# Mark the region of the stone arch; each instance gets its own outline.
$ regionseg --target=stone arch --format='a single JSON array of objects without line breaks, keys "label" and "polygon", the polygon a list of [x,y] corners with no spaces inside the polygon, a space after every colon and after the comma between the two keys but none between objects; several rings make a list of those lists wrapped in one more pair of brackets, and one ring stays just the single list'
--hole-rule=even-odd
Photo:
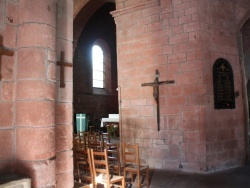
[{"label": "stone arch", "polygon": [[235,23],[236,31],[237,32],[239,33],[244,24],[250,17],[250,12],[249,1],[247,0],[232,0],[234,4],[235,19]]},{"label": "stone arch", "polygon": [[115,3],[115,0],[97,0],[99,1],[93,0],[74,0],[74,10],[73,15],[74,19],[73,26],[74,29],[73,34],[74,38],[73,43],[73,48],[74,50],[76,46],[76,42],[77,42],[82,31],[85,25],[93,14],[103,5],[108,2]]}]

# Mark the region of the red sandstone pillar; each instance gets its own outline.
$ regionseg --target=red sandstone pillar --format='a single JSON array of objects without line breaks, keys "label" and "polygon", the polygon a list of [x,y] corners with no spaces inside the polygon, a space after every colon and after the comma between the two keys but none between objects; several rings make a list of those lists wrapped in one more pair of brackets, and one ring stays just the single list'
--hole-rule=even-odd
[{"label": "red sandstone pillar", "polygon": [[[73,187],[73,163],[72,140],[72,121],[73,113],[72,115],[73,87],[73,67],[65,67],[64,74],[65,72],[65,88],[60,88],[60,67],[57,65],[56,70],[57,74],[56,75],[57,82],[56,87],[56,132],[55,130],[56,136],[56,183],[57,187],[66,187],[68,188]],[[73,57],[73,48],[72,44],[73,38],[73,1],[66,0],[58,1],[57,28],[57,44],[56,48],[57,58],[58,62],[61,58],[60,55],[62,50],[65,54],[65,62],[72,63]]]},{"label": "red sandstone pillar", "polygon": [[56,82],[55,77],[56,57],[56,23],[57,1],[53,0],[40,1],[20,0],[19,15],[19,22],[17,36],[17,61],[16,84],[17,89],[16,98],[16,159],[15,172],[23,174],[32,177],[32,187],[51,187],[56,185],[55,174],[56,156],[55,149],[55,104]]}]

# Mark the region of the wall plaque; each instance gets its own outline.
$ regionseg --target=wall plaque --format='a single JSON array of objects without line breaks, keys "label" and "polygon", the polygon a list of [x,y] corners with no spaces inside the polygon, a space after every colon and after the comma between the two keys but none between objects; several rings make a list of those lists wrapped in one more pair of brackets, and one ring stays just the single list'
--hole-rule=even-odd
[{"label": "wall plaque", "polygon": [[213,66],[213,76],[214,96],[214,105],[215,109],[233,109],[235,108],[235,104],[234,85],[234,78],[232,68],[228,61],[222,58],[218,58],[215,62]]}]

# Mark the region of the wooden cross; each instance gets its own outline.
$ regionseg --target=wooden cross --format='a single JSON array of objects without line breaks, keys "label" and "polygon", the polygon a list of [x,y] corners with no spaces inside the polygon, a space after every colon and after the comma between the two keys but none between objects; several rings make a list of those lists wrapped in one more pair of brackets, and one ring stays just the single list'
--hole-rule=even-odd
[{"label": "wooden cross", "polygon": [[57,61],[57,65],[60,66],[60,86],[61,88],[65,88],[65,82],[64,71],[64,67],[72,67],[72,63],[64,62],[64,59],[65,55],[63,51],[61,51],[61,60],[59,61]]},{"label": "wooden cross", "polygon": [[2,65],[1,61],[1,57],[2,55],[13,56],[14,52],[14,51],[6,49],[3,45],[3,38],[4,37],[0,36],[0,81],[2,77],[1,74],[1,63]]},{"label": "wooden cross", "polygon": [[157,106],[157,120],[158,132],[160,129],[160,120],[159,99],[159,86],[163,84],[172,84],[176,82],[174,80],[160,81],[159,80],[159,72],[160,71],[156,70],[155,78],[154,82],[148,83],[144,83],[140,85],[143,86],[152,86],[153,88],[153,96],[156,102]]}]

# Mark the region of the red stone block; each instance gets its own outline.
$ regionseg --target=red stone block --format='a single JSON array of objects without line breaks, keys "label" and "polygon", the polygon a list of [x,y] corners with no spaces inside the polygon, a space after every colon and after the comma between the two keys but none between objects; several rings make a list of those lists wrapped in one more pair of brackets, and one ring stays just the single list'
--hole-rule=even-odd
[{"label": "red stone block", "polygon": [[192,15],[198,13],[198,8],[195,6],[191,7],[189,7],[185,9],[185,15]]},{"label": "red stone block", "polygon": [[193,22],[189,23],[183,24],[184,32],[188,32],[200,30],[200,27],[199,22]]},{"label": "red stone block", "polygon": [[1,71],[2,81],[12,81],[14,77],[14,56],[2,56]]},{"label": "red stone block", "polygon": [[51,126],[55,124],[55,102],[53,101],[20,101],[16,103],[16,125],[19,126]]},{"label": "red stone block", "polygon": [[[23,11],[19,16],[20,23],[29,23],[31,22],[36,23],[40,23],[53,26],[54,27],[56,27],[56,17],[53,15],[56,15],[57,7],[57,2],[53,1],[39,1],[37,2],[33,1],[25,0],[20,3],[20,10],[25,10],[27,11]],[[35,12],[36,14],[33,13]]]},{"label": "red stone block", "polygon": [[146,120],[146,125],[145,125],[147,129],[151,129],[156,130],[157,128],[157,118],[155,117],[148,117]]},{"label": "red stone block", "polygon": [[178,107],[167,107],[161,108],[160,106],[160,112],[161,116],[168,115],[179,115],[180,113],[180,109],[182,108]]},{"label": "red stone block", "polygon": [[168,62],[171,63],[176,63],[186,61],[186,53],[178,53],[176,54],[176,53],[168,56]]},{"label": "red stone block", "polygon": [[177,83],[181,85],[189,84],[193,84],[198,82],[198,76],[196,71],[192,71],[190,72],[184,72],[177,77],[176,82]]},{"label": "red stone block", "polygon": [[[148,40],[148,43],[150,47],[158,46],[162,46],[168,44],[168,37],[165,36],[165,37],[152,38]],[[144,47],[145,49],[145,44]]]},{"label": "red stone block", "polygon": [[[160,21],[160,16],[158,15],[152,15],[151,18],[151,22],[155,22]],[[138,21],[137,23],[139,24]],[[147,24],[146,22],[145,24]],[[150,17],[149,16],[149,18],[150,18]],[[148,23],[149,23],[149,22],[148,21]]]},{"label": "red stone block", "polygon": [[172,33],[173,35],[177,34],[182,33],[184,32],[183,25],[179,25],[172,27]]},{"label": "red stone block", "polygon": [[[10,48],[14,51],[14,48],[16,48],[16,37],[13,36],[16,36],[17,30],[17,28],[15,26],[6,24],[5,26],[3,41],[4,46]],[[17,52],[14,52],[14,56],[15,54]]]},{"label": "red stone block", "polygon": [[183,130],[202,130],[202,123],[204,122],[201,122],[197,119],[199,118],[198,114],[196,115],[190,116],[192,115],[185,114],[185,119],[184,121],[180,123],[180,128]]},{"label": "red stone block", "polygon": [[52,62],[49,62],[49,64],[47,68],[47,79],[54,82],[56,81],[56,64]]},{"label": "red stone block", "polygon": [[73,151],[71,150],[67,150],[69,151],[57,152],[56,155],[56,172],[57,174],[61,174],[66,172],[73,171]]},{"label": "red stone block", "polygon": [[[175,74],[179,72],[180,70],[180,65],[182,64],[178,63],[173,63],[175,64],[168,64],[168,72],[171,73]],[[172,85],[171,89],[173,87]]]},{"label": "red stone block", "polygon": [[169,22],[170,22],[170,24],[172,27],[177,26],[179,25],[178,20],[178,18],[171,18]]},{"label": "red stone block", "polygon": [[172,1],[170,0],[160,0],[160,3],[161,7],[170,7],[168,6],[172,5]]},{"label": "red stone block", "polygon": [[196,60],[196,51],[190,51],[188,52],[187,53],[187,59],[188,61],[192,60]]},{"label": "red stone block", "polygon": [[188,152],[191,153],[197,154],[201,156],[202,155],[204,155],[205,157],[206,153],[206,145],[203,143],[188,143]]},{"label": "red stone block", "polygon": [[194,96],[188,97],[188,104],[191,105],[207,105],[211,104],[212,101],[211,100],[209,96],[204,95],[202,96]]},{"label": "red stone block", "polygon": [[72,102],[73,100],[73,83],[71,82],[67,82],[65,83],[65,87],[62,91],[62,89],[60,90],[59,88],[58,101],[63,102]]},{"label": "red stone block", "polygon": [[[66,39],[72,41],[73,41],[73,28],[72,30],[73,23],[73,19],[69,19],[69,15],[61,15],[57,17],[57,37],[62,39]],[[69,8],[67,7],[65,7],[65,10]]]},{"label": "red stone block", "polygon": [[159,14],[160,10],[160,7],[158,6],[154,6],[146,9],[144,9],[140,12],[142,12],[142,17],[153,16],[151,15]]},{"label": "red stone block", "polygon": [[123,88],[121,93],[122,97],[122,98],[127,99],[129,99],[138,98],[138,97],[140,94],[139,90],[137,89],[139,88]]},{"label": "red stone block", "polygon": [[18,5],[18,4],[7,2],[6,5],[6,23],[13,24],[13,25],[17,25],[19,22],[19,14],[17,14],[19,6]]},{"label": "red stone block", "polygon": [[15,173],[29,177],[32,179],[31,184],[32,182],[32,187],[55,187],[56,182],[55,179],[55,160],[44,160],[40,161],[16,161],[14,165],[15,169]]},{"label": "red stone block", "polygon": [[198,50],[202,48],[202,43],[200,41],[196,40],[194,41],[190,41],[185,43],[177,44],[174,46],[173,51],[174,53],[178,53],[185,52],[193,50]]},{"label": "red stone block", "polygon": [[55,27],[50,26],[50,25],[34,23],[30,23],[28,24],[20,25],[19,27],[18,34],[19,38],[18,43],[18,48],[25,47],[39,47],[50,48],[55,49],[56,45],[55,37],[56,33],[56,31]]},{"label": "red stone block", "polygon": [[55,157],[55,134],[54,127],[50,127],[46,128],[17,128],[16,133],[16,158],[19,160],[40,160],[47,159]]},{"label": "red stone block", "polygon": [[146,99],[132,99],[131,102],[131,106],[141,106],[144,105],[142,106],[146,105]]},{"label": "red stone block", "polygon": [[13,158],[14,141],[13,139],[14,131],[12,130],[0,130],[0,152],[1,150],[0,160],[9,160]]},{"label": "red stone block", "polygon": [[55,130],[56,138],[56,152],[64,151],[67,150],[71,150],[73,146],[73,136],[72,138],[73,130],[73,126],[71,125],[57,125]]},{"label": "red stone block", "polygon": [[189,35],[187,34],[189,33],[184,33],[177,35],[173,35],[169,36],[169,43],[172,44],[176,44],[181,43],[188,42]]},{"label": "red stone block", "polygon": [[72,103],[57,103],[56,106],[56,111],[55,109],[56,113],[55,116],[56,120],[56,124],[72,124]]},{"label": "red stone block", "polygon": [[42,81],[38,80],[23,80],[17,82],[17,99],[40,99],[55,100],[55,84],[51,82]]},{"label": "red stone block", "polygon": [[179,22],[178,20],[179,24],[184,24],[192,22],[192,18],[191,15],[184,15],[186,16],[179,17]]},{"label": "red stone block", "polygon": [[169,155],[167,150],[165,149],[166,150],[160,149],[148,149],[147,152],[147,156],[151,158],[160,159],[164,159],[168,158]]},{"label": "red stone block", "polygon": [[123,116],[130,117],[135,117],[139,116],[139,107],[125,107],[127,108],[123,108],[123,113],[122,111]]},{"label": "red stone block", "polygon": [[162,54],[172,54],[173,52],[173,45],[165,45],[164,47],[163,45]]},{"label": "red stone block", "polygon": [[8,102],[9,103],[5,102],[1,102],[0,105],[1,112],[0,115],[0,127],[9,127],[13,126],[14,122],[13,111],[13,104]]},{"label": "red stone block", "polygon": [[[72,41],[70,40],[66,40],[58,39],[56,42],[57,59],[58,62],[61,58],[60,56],[62,50],[64,52],[65,56],[65,62],[67,62],[72,63],[73,55],[72,57],[73,52]],[[72,72],[72,67],[65,67],[65,69],[70,69]],[[66,74],[65,75],[66,77]]]},{"label": "red stone block", "polygon": [[73,172],[66,172],[68,173],[58,174],[56,176],[56,187],[65,188],[63,187],[67,188],[65,187],[69,188],[74,187],[74,181]]},{"label": "red stone block", "polygon": [[5,6],[5,2],[4,1],[0,1],[0,27],[3,27],[4,25],[4,20]]},{"label": "red stone block", "polygon": [[199,97],[203,97],[203,98],[206,96],[198,96],[198,95],[202,95],[207,94],[207,86],[204,84],[191,84],[188,86],[183,86],[183,94],[187,96],[190,95],[197,95],[198,98]]},{"label": "red stone block", "polygon": [[25,48],[23,49],[19,49],[18,54],[18,66],[17,64],[18,69],[17,74],[17,78],[22,79],[29,78],[44,79],[46,75],[46,66],[44,62],[44,61],[46,58],[46,53],[45,49],[37,48]]},{"label": "red stone block", "polygon": [[144,116],[152,116],[154,113],[154,107],[150,106],[143,106],[139,108],[141,109],[140,110],[139,115]]},{"label": "red stone block", "polygon": [[181,10],[173,12],[174,17],[180,18],[180,17],[184,16],[184,10]]},{"label": "red stone block", "polygon": [[199,142],[201,141],[202,133],[199,131],[184,131],[184,142]]},{"label": "red stone block", "polygon": [[14,101],[15,91],[15,87],[14,82],[2,82],[2,94],[1,92],[2,97],[2,101]]},{"label": "red stone block", "polygon": [[199,158],[198,154],[190,153],[185,153],[185,158],[186,160],[184,161],[191,163],[192,163],[195,162],[193,163],[199,162]]},{"label": "red stone block", "polygon": [[140,129],[144,129],[146,125],[146,121],[147,122],[145,117],[139,117],[135,119],[135,123],[136,127]]},{"label": "red stone block", "polygon": [[[180,3],[182,4],[179,3],[175,5],[174,6],[174,11],[182,10],[185,9],[189,8],[189,2],[185,2],[187,3]],[[179,0],[175,0],[177,1]]]},{"label": "red stone block", "polygon": [[166,99],[166,103],[167,105],[165,106],[178,106],[185,105],[187,104],[187,100],[186,96],[178,96],[174,97],[174,96],[172,97],[167,97]]}]

